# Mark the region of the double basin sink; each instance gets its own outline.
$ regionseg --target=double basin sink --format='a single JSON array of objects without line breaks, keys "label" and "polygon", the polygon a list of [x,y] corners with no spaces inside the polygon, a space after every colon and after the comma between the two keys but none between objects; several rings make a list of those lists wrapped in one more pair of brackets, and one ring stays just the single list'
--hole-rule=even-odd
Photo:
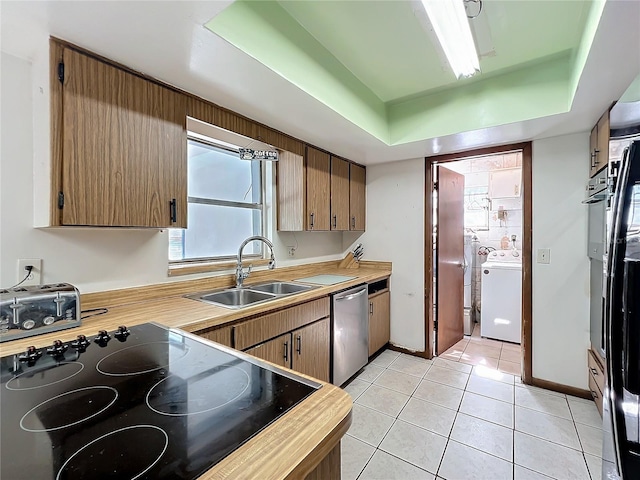
[{"label": "double basin sink", "polygon": [[273,282],[264,283],[238,288],[230,288],[209,292],[187,295],[186,297],[222,307],[233,309],[238,309],[250,306],[275,300],[283,297],[298,294],[318,287],[293,282],[275,281]]}]

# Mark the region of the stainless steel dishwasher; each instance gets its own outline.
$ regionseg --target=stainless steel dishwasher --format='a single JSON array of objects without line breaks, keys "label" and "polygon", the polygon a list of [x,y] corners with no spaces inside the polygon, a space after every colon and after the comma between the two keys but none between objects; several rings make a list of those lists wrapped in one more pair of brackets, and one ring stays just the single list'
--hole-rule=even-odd
[{"label": "stainless steel dishwasher", "polygon": [[345,382],[368,362],[368,285],[362,285],[332,295],[331,311],[332,315],[332,384],[339,386]]}]

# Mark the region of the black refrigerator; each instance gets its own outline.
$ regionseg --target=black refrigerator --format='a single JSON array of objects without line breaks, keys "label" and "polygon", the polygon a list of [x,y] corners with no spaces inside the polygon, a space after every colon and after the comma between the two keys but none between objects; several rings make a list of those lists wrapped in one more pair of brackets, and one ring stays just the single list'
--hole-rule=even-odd
[{"label": "black refrigerator", "polygon": [[606,381],[603,402],[603,429],[604,435],[602,479],[629,480],[640,478],[640,426],[639,422],[640,396],[640,141],[635,141],[627,148],[619,166],[612,206],[612,221],[608,242],[607,293],[605,297],[606,367]]}]

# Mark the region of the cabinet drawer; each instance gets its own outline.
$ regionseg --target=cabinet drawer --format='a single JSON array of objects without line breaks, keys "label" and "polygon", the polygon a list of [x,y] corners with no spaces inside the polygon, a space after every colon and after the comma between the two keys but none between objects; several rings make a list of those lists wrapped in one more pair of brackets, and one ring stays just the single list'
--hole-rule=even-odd
[{"label": "cabinet drawer", "polygon": [[222,327],[222,328],[203,330],[195,332],[195,334],[202,337],[207,339],[221,344],[228,347],[232,347],[231,334],[232,332],[231,327]]},{"label": "cabinet drawer", "polygon": [[602,368],[600,364],[591,350],[589,350],[588,355],[588,366],[590,375],[592,376],[600,391],[602,392],[604,389],[604,373]]},{"label": "cabinet drawer", "polygon": [[239,324],[234,327],[234,331],[235,349],[242,350],[258,344],[284,333],[289,332],[318,320],[329,316],[330,310],[330,304],[329,297],[325,297],[309,302],[305,303],[271,314],[267,315]]},{"label": "cabinet drawer", "polygon": [[590,372],[589,377],[589,388],[591,392],[593,398],[599,411],[602,417],[603,411],[603,404],[602,393],[597,384],[594,377]]}]

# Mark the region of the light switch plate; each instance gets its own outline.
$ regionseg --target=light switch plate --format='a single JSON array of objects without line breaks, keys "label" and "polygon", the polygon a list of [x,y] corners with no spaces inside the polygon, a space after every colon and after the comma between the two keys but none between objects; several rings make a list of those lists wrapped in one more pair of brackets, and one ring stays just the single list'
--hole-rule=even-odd
[{"label": "light switch plate", "polygon": [[537,263],[542,264],[550,264],[550,249],[546,248],[542,249],[538,249],[537,252]]},{"label": "light switch plate", "polygon": [[25,267],[29,265],[33,266],[33,268],[27,279],[20,285],[22,286],[37,285],[41,284],[42,263],[42,259],[19,259],[17,263],[18,263],[17,274],[17,279],[16,283],[21,282],[25,277],[27,273]]}]

